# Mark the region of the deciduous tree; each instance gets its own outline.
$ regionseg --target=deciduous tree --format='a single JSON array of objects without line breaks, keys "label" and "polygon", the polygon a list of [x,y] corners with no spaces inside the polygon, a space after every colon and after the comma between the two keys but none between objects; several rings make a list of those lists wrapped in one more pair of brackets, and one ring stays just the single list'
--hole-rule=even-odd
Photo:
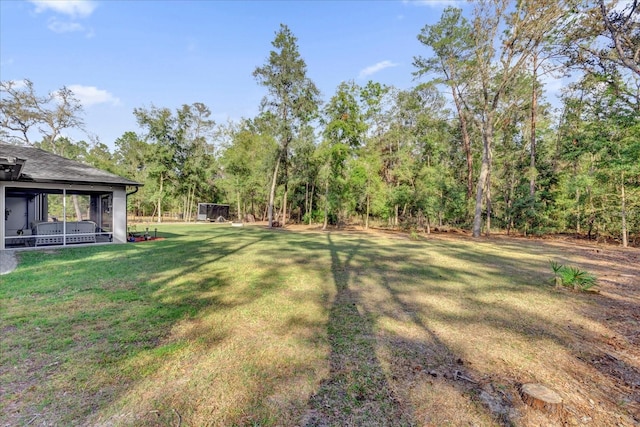
[{"label": "deciduous tree", "polygon": [[56,144],[57,139],[61,136],[64,130],[73,129],[83,129],[84,123],[81,117],[83,110],[82,105],[70,89],[65,86],[44,96],[38,95],[35,90],[34,85],[30,80],[0,82],[0,126],[1,134],[13,142],[30,145],[32,136],[35,131],[45,140],[49,150],[59,155],[65,155]]}]

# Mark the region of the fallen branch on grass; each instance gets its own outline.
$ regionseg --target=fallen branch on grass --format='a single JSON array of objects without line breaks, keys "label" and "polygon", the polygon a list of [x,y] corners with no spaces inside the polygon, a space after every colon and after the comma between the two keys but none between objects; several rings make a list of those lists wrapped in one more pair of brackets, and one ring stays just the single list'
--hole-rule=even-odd
[{"label": "fallen branch on grass", "polygon": [[455,370],[453,376],[454,380],[459,380],[459,379],[467,381],[473,384],[478,384],[478,382],[462,374],[462,372],[458,370]]},{"label": "fallen branch on grass", "polygon": [[27,426],[33,423],[41,414],[36,414],[24,425],[28,425]]}]

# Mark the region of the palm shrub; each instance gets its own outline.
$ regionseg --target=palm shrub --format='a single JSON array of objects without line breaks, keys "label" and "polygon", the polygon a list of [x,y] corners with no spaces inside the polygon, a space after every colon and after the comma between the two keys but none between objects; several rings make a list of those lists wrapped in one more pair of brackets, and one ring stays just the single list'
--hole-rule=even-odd
[{"label": "palm shrub", "polygon": [[576,291],[586,291],[597,285],[597,280],[596,276],[588,272],[572,266],[565,266],[554,261],[550,261],[551,268],[554,274],[554,280],[556,287],[562,287],[560,286],[568,287]]}]

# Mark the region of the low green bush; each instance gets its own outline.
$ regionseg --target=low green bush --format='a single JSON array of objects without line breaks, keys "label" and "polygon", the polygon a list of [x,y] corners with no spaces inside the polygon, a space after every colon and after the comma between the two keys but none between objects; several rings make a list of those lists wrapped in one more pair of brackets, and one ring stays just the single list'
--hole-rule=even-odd
[{"label": "low green bush", "polygon": [[558,287],[564,286],[570,288],[575,291],[587,291],[597,285],[597,278],[593,274],[575,267],[562,265],[554,261],[550,261],[551,268],[553,272],[555,285]]}]

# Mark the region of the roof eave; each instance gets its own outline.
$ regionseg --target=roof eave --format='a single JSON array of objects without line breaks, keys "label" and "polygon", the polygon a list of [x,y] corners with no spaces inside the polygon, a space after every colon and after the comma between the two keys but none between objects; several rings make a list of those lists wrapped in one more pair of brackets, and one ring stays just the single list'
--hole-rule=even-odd
[{"label": "roof eave", "polygon": [[22,183],[47,184],[70,185],[79,185],[102,186],[114,186],[125,187],[129,186],[134,187],[141,187],[145,185],[143,184],[131,181],[129,182],[114,182],[94,181],[72,180],[41,179],[35,178],[31,178],[25,179],[24,174],[19,180],[9,181],[3,181],[6,182]]}]

